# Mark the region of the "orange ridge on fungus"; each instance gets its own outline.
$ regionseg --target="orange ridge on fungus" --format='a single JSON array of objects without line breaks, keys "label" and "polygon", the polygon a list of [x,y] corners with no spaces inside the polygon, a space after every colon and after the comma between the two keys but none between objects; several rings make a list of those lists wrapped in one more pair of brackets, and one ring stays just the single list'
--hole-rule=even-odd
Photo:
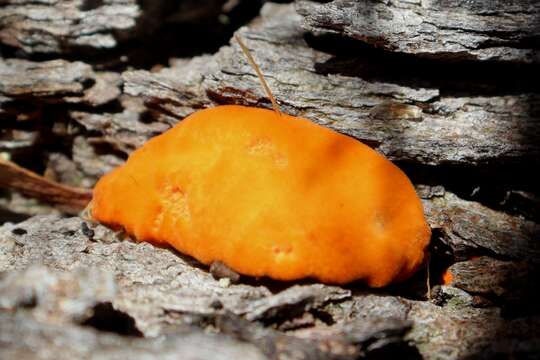
[{"label": "orange ridge on fungus", "polygon": [[409,179],[399,168],[375,151],[358,141],[305,119],[258,108],[239,106],[219,106],[194,113],[166,132],[152,139],[132,154],[126,163],[100,179],[94,190],[91,212],[93,219],[113,227],[121,227],[137,240],[169,245],[205,264],[220,261],[241,274],[253,276],[265,276],[280,280],[315,279],[327,283],[341,284],[361,280],[373,287],[379,287],[408,278],[422,264],[430,237],[430,229],[425,220],[421,203]]}]

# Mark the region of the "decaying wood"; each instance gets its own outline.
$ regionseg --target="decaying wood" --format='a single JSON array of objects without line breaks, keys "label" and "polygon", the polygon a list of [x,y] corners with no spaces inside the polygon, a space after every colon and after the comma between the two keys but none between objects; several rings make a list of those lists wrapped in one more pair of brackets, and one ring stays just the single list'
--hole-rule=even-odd
[{"label": "decaying wood", "polygon": [[54,205],[59,205],[64,208],[66,212],[74,214],[78,213],[86,207],[91,199],[91,191],[84,189],[74,188],[51,181],[28,170],[24,169],[9,161],[0,159],[0,188],[17,191],[27,196],[33,197]]},{"label": "decaying wood", "polygon": [[5,190],[0,190],[0,217],[4,223],[7,222],[17,223],[25,220],[32,216],[39,215],[47,215],[54,214],[59,215],[63,212],[61,210],[43,202],[41,202],[34,198],[30,198],[16,192]]},{"label": "decaying wood", "polygon": [[[425,270],[406,282],[387,289],[368,289],[359,283],[341,287],[306,282],[288,283],[238,276],[215,265],[213,270],[172,250],[120,239],[121,234],[77,217],[35,216],[22,223],[19,215],[44,213],[48,211],[17,193],[0,193],[0,217],[10,222],[0,227],[0,358],[25,358],[35,353],[44,358],[174,358],[317,359],[400,358],[449,359],[505,357],[530,358],[540,353],[540,318],[536,308],[540,252],[537,191],[524,170],[502,176],[505,169],[532,169],[540,163],[540,90],[532,69],[538,64],[539,6],[533,1],[367,1],[335,0],[328,2],[297,1],[295,5],[265,4],[260,16],[237,32],[252,52],[283,112],[301,116],[359,139],[397,161],[414,180],[434,235],[431,245],[433,300],[425,299]],[[0,150],[14,161],[28,161],[31,154],[47,178],[74,187],[92,187],[99,177],[122,163],[134,149],[197,110],[221,104],[241,104],[271,108],[271,103],[235,41],[214,54],[178,59],[148,70],[137,69],[130,55],[108,65],[97,57],[130,51],[130,40],[138,41],[160,26],[216,14],[222,0],[177,2],[117,0],[101,1],[54,1],[0,0],[0,40],[11,59],[0,59]],[[35,174],[27,191],[52,193]],[[19,167],[0,165],[0,184],[7,174],[21,174]],[[486,169],[491,179],[469,178],[474,169]],[[452,274],[452,281],[442,286],[440,277],[444,269]],[[495,186],[505,198],[488,197]],[[230,1],[225,7],[237,6],[241,2]],[[70,59],[44,60],[65,55]]]},{"label": "decaying wood", "polygon": [[[300,25],[301,19],[290,5],[274,5],[263,8],[262,20],[238,31],[257,60],[283,112],[306,117],[318,123],[363,140],[392,159],[427,164],[455,163],[470,164],[493,161],[512,162],[539,158],[540,130],[538,112],[540,97],[524,88],[513,94],[495,95],[490,90],[458,91],[449,92],[441,83],[422,76],[419,68],[411,69],[421,78],[416,82],[399,80],[406,74],[393,71],[394,78],[385,75],[382,66],[389,60],[372,58],[369,52],[356,56],[345,58],[315,49],[307,43]],[[269,107],[270,103],[251,68],[244,58],[238,45],[234,43],[213,56],[194,59],[154,73],[143,71],[130,71],[123,74],[125,93],[135,96],[144,97],[149,107],[180,119],[198,108],[230,103]],[[404,71],[412,67],[414,62],[409,61],[404,67]]]},{"label": "decaying wood", "polygon": [[[538,330],[539,317],[501,320],[498,308],[478,308],[474,306],[474,297],[460,289],[449,286],[441,286],[439,291],[442,302],[438,305],[428,302],[410,300],[386,294],[380,294],[365,292],[356,292],[352,298],[331,309],[335,322],[340,322],[352,318],[382,318],[407,319],[412,322],[412,329],[406,337],[418,348],[421,355],[426,359],[435,358],[459,359],[466,358],[492,358],[496,353],[500,356],[507,356],[511,354],[519,354],[526,357],[527,352],[540,345],[538,339],[534,340],[530,336],[527,341],[523,341],[524,332]],[[301,337],[308,329],[295,332]],[[405,357],[406,353],[402,352],[400,356]]]},{"label": "decaying wood", "polygon": [[335,0],[323,3],[302,0],[297,2],[297,11],[304,16],[303,27],[310,32],[317,34],[338,34],[366,42],[372,45],[392,51],[410,53],[415,55],[444,58],[528,62],[540,62],[540,50],[534,40],[540,32],[540,6],[536,0],[515,0],[507,2],[485,0],[470,2],[458,0],[441,1],[417,1]]},{"label": "decaying wood", "polygon": [[451,193],[447,192],[423,201],[426,214],[431,227],[440,233],[441,241],[450,248],[456,260],[465,260],[473,256],[490,255],[508,259],[536,261],[540,258],[540,243],[538,239],[540,235],[540,224],[530,221],[518,216],[512,216],[505,213],[493,210],[476,202],[463,200]]},{"label": "decaying wood", "polygon": [[81,62],[69,62],[62,60],[56,60],[42,63],[38,63],[25,60],[13,59],[3,60],[0,64],[0,76],[2,77],[1,88],[1,93],[12,98],[27,97],[56,98],[64,96],[73,96],[82,95],[85,89],[84,83],[92,80],[93,76],[93,72],[90,66]]},{"label": "decaying wood", "polygon": [[91,66],[79,61],[71,62],[64,60],[55,60],[39,62],[17,59],[10,59],[4,60],[0,58],[0,118],[24,120],[42,117],[41,110],[46,104],[62,104],[85,105],[93,107],[102,106],[115,100],[120,94],[120,79],[117,74],[110,72],[94,72]]},{"label": "decaying wood", "polygon": [[99,1],[91,0],[47,1],[17,0],[2,0],[0,10],[0,42],[13,47],[21,49],[28,53],[54,53],[67,54],[81,52],[91,53],[91,51],[112,49],[134,38],[147,36],[167,21],[192,21],[196,19],[202,19],[219,11],[223,1],[219,0],[200,2],[189,0],[172,3],[167,1],[155,0],[150,1],[120,0]]},{"label": "decaying wood", "polygon": [[[537,289],[540,284],[537,280],[539,275],[539,271],[538,267],[525,260],[517,261],[504,261],[495,259],[488,257],[479,257],[464,261],[455,263],[448,270],[452,275],[451,285],[464,290],[473,295],[478,295],[502,305],[506,311],[516,314],[529,311],[535,308],[540,300]],[[484,301],[478,301],[480,306],[486,303]]]},{"label": "decaying wood", "polygon": [[128,110],[125,110],[121,113],[103,113],[99,114],[74,111],[70,113],[71,117],[83,126],[86,130],[90,131],[99,132],[100,136],[96,138],[111,145],[118,150],[128,154],[135,150],[150,138],[154,137],[167,130],[169,125],[158,122],[145,123],[141,121],[141,113]]},{"label": "decaying wood", "polygon": [[[268,359],[255,346],[229,337],[219,336],[206,333],[200,330],[180,330],[175,333],[167,334],[157,339],[140,339],[122,336],[112,333],[97,331],[88,327],[71,326],[40,322],[25,314],[0,313],[0,341],[3,345],[0,349],[0,357],[7,359],[38,357],[42,359],[83,359],[87,358],[98,359],[150,359],[179,358],[188,360],[205,359],[227,360],[232,359],[261,360]],[[43,351],[36,355],[36,350]]]},{"label": "decaying wood", "polygon": [[480,358],[491,359],[498,356],[505,357],[526,357],[537,350],[540,343],[536,335],[540,329],[538,316],[510,319],[502,319],[497,309],[490,308],[484,309],[475,308],[468,305],[470,298],[465,292],[447,291],[448,301],[442,309],[435,305],[427,302],[418,302],[407,315],[416,323],[409,336],[414,339],[425,358],[430,358],[426,354],[437,354],[441,357],[461,359],[466,358]]},{"label": "decaying wood", "polygon": [[136,1],[130,0],[109,1],[105,2],[93,1],[49,1],[43,2],[6,0],[0,14],[0,22],[2,29],[0,33],[0,40],[5,44],[23,49],[27,52],[64,52],[74,47],[111,48],[117,46],[117,37],[127,37],[136,26],[136,22],[142,13]]},{"label": "decaying wood", "polygon": [[[272,351],[277,354],[303,352],[322,359],[333,353],[349,356],[343,358],[356,358],[360,351],[368,352],[374,349],[401,342],[410,325],[406,322],[389,321],[370,319],[356,325],[357,335],[350,334],[351,339],[329,336],[316,342],[308,342],[288,336],[235,317],[240,316],[250,320],[270,324],[277,323],[352,297],[349,290],[316,284],[294,286],[274,295],[264,285],[223,285],[206,271],[195,266],[194,260],[184,259],[169,249],[159,249],[147,244],[137,244],[127,241],[120,242],[113,232],[101,226],[84,226],[80,218],[63,219],[49,216],[33,218],[30,222],[3,228],[0,237],[0,271],[20,269],[20,272],[12,271],[0,281],[0,311],[14,311],[19,308],[28,308],[34,318],[46,323],[71,325],[91,323],[97,305],[110,301],[113,308],[134,319],[133,327],[148,337],[166,333],[172,324],[206,326],[210,324],[245,341],[252,342],[266,354]],[[47,268],[32,268],[32,264],[47,264]],[[377,338],[379,342],[375,347],[373,343]],[[323,346],[324,342],[336,344]],[[23,254],[17,253],[22,246]]]},{"label": "decaying wood", "polygon": [[[351,359],[378,353],[395,354],[396,348],[400,355],[418,352],[426,359],[437,358],[438,354],[451,352],[450,358],[460,358],[490,350],[495,338],[499,352],[509,354],[517,349],[523,354],[532,354],[540,349],[539,339],[529,330],[540,327],[540,318],[530,317],[514,320],[500,318],[497,308],[476,308],[470,294],[453,287],[444,286],[442,306],[381,293],[373,293],[356,286],[354,291],[318,284],[294,285],[280,284],[282,290],[270,290],[275,284],[269,282],[229,285],[223,284],[193,260],[183,257],[171,250],[158,248],[148,244],[119,240],[114,232],[99,225],[90,224],[78,218],[63,219],[53,216],[33,217],[24,223],[0,227],[0,271],[7,271],[0,281],[0,315],[7,321],[1,321],[0,338],[4,340],[1,352],[25,350],[22,343],[15,341],[12,334],[41,338],[44,334],[58,340],[65,338],[70,349],[76,349],[80,340],[57,330],[63,327],[73,333],[105,340],[105,336],[81,325],[124,334],[141,334],[152,337],[162,334],[175,337],[174,332],[182,331],[184,338],[198,337],[201,329],[212,329],[233,338],[207,338],[211,345],[216,340],[226,349],[237,349],[237,341],[251,344],[269,358],[278,358],[295,353],[304,358],[337,359]],[[96,321],[104,310],[111,319],[123,319],[123,327]],[[119,351],[129,351],[122,340],[112,334],[109,341],[120,341]],[[131,340],[143,347],[154,340]],[[38,336],[32,328],[38,328],[49,331]],[[460,277],[460,270],[457,266],[454,270],[456,279]],[[289,329],[284,334],[271,328]],[[469,278],[471,268],[462,274]]]},{"label": "decaying wood", "polygon": [[[23,153],[34,147],[38,149],[41,142],[55,142],[54,135],[67,145],[79,130],[69,124],[70,120],[67,114],[75,109],[88,111],[108,105],[118,100],[120,93],[120,76],[112,72],[94,72],[91,66],[79,61],[56,60],[39,62],[16,59],[0,60],[0,120],[12,126],[5,127],[0,135],[0,150],[12,154]],[[76,168],[64,167],[64,171],[55,175],[55,179],[72,186],[90,188],[103,172],[112,169],[105,167],[96,175],[81,172],[75,177]],[[73,156],[81,153],[80,147],[74,146],[80,142],[74,142]],[[77,178],[77,181],[63,182],[63,178]],[[55,122],[51,130],[46,122]],[[116,160],[115,165],[120,164]],[[59,203],[53,200],[53,204]],[[78,204],[75,208],[81,208]]]}]

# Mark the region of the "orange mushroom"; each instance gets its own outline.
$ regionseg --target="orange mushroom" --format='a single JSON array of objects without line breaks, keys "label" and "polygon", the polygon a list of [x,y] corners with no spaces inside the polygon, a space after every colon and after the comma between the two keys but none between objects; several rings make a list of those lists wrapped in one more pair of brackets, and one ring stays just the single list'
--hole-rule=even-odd
[{"label": "orange mushroom", "polygon": [[304,119],[264,109],[241,106],[219,106],[195,112],[166,132],[150,140],[131,155],[126,163],[100,179],[94,190],[91,212],[93,219],[114,227],[121,227],[139,241],[170,245],[182,253],[190,255],[205,264],[220,261],[241,274],[284,280],[312,278],[323,282],[341,284],[361,279],[374,288],[407,278],[421,265],[430,236],[430,229],[425,220],[421,203],[406,175],[397,167],[377,152],[356,140]]}]

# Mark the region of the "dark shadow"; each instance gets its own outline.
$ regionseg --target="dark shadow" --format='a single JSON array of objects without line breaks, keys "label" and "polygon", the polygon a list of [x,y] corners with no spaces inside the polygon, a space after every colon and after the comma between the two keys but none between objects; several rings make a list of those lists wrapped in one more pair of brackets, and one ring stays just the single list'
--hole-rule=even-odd
[{"label": "dark shadow", "polygon": [[85,11],[90,11],[98,8],[104,5],[104,0],[84,0],[82,4],[79,7],[80,10]]},{"label": "dark shadow", "polygon": [[94,306],[92,316],[82,322],[81,325],[85,326],[89,326],[101,331],[112,332],[120,335],[142,337],[143,335],[141,331],[136,326],[134,318],[129,315],[128,314],[115,309],[110,302],[103,302],[105,303],[100,303]]},{"label": "dark shadow", "polygon": [[126,153],[117,149],[111,144],[107,142],[92,142],[91,144],[93,148],[96,155],[113,155],[118,158],[123,160],[127,160],[128,156]]},{"label": "dark shadow", "polygon": [[393,343],[383,347],[374,349],[369,352],[368,358],[371,360],[400,359],[409,360],[422,360],[423,358],[418,349],[418,348],[409,343],[405,342],[399,343]]},{"label": "dark shadow", "polygon": [[501,309],[501,316],[506,319],[513,319],[540,315],[540,293],[537,288],[540,288],[540,263],[528,263],[527,272],[511,274],[502,287],[508,290],[503,298],[496,298],[496,302],[500,303]]},{"label": "dark shadow", "polygon": [[[171,1],[158,3],[152,0],[137,0],[138,5],[143,10],[144,16],[137,19],[137,34],[133,36],[134,29],[127,30],[129,37],[125,32],[119,31],[112,34],[119,44],[114,48],[101,49],[87,46],[72,46],[62,50],[61,58],[70,61],[83,61],[99,70],[123,71],[128,69],[150,69],[156,66],[167,66],[170,58],[187,58],[205,54],[212,54],[228,43],[234,31],[256,17],[265,1],[259,0],[241,1],[230,9],[222,8],[223,2],[216,0],[201,2],[198,9],[190,2],[179,2]],[[28,53],[23,50],[0,43],[0,54],[5,58],[23,58],[34,61],[44,61],[57,59],[59,54],[37,53]],[[84,11],[92,11],[104,5],[103,0],[85,0],[80,7]]]},{"label": "dark shadow", "polygon": [[447,190],[466,200],[475,201],[496,210],[504,211],[513,215],[520,215],[536,222],[540,222],[540,173],[531,170],[540,165],[540,159],[532,158],[528,160],[524,158],[522,163],[508,163],[496,162],[473,165],[466,165],[450,164],[434,166],[402,161],[396,163],[409,177],[413,183],[434,186],[441,185]]},{"label": "dark shadow", "polygon": [[331,59],[324,62],[315,64],[315,70],[321,74],[337,74],[361,78],[367,81],[392,83],[413,88],[435,88],[440,89],[441,96],[450,95],[455,97],[464,96],[484,96],[513,95],[540,91],[540,76],[535,64],[525,64],[506,62],[481,62],[469,60],[454,60],[430,58],[420,58],[414,55],[402,53],[396,53],[376,48],[356,40],[335,35],[314,36],[306,33],[305,38],[310,46],[318,50],[334,55]]},{"label": "dark shadow", "polygon": [[[4,207],[0,207],[0,226],[4,224],[5,223],[19,223],[24,221],[31,217],[32,217],[32,215],[20,213],[9,208]],[[7,198],[9,195],[4,192],[0,190],[0,197]]]}]

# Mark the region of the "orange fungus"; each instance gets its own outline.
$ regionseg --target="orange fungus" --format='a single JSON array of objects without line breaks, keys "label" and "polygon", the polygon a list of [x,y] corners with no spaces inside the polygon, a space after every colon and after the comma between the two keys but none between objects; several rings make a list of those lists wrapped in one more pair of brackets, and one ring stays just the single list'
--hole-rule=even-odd
[{"label": "orange fungus", "polygon": [[91,212],[93,219],[114,227],[121,227],[138,240],[159,244],[168,244],[206,264],[219,260],[241,274],[285,280],[308,278],[338,284],[361,280],[376,288],[409,277],[423,261],[425,249],[430,239],[430,230],[425,220],[421,203],[411,183],[403,172],[380,154],[358,141],[304,119],[264,109],[240,106],[219,106],[192,114],[168,131],[152,139],[132,154],[126,163],[100,179],[94,190]]},{"label": "orange fungus", "polygon": [[453,279],[454,278],[452,273],[448,270],[447,270],[443,273],[442,277],[442,281],[443,285],[448,285],[452,283]]}]

